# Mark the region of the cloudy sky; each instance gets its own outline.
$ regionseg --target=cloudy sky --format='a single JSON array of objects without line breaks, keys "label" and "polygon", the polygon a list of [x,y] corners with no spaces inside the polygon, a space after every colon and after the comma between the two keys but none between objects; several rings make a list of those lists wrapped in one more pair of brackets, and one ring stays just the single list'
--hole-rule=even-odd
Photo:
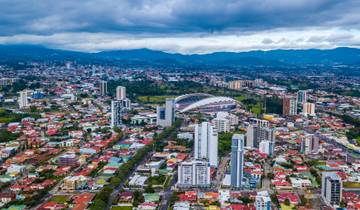
[{"label": "cloudy sky", "polygon": [[96,51],[118,49],[126,49],[147,48],[169,52],[192,53],[205,53],[219,51],[239,51],[279,49],[299,49],[316,48],[327,49],[341,46],[352,47],[360,47],[360,0],[127,0],[63,0],[59,1],[47,0],[0,0],[0,44],[38,44],[50,47],[83,51]]}]

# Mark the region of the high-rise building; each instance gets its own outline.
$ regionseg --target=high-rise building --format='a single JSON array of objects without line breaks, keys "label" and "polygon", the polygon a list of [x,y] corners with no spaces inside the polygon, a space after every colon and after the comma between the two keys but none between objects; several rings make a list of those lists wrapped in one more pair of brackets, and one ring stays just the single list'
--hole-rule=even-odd
[{"label": "high-rise building", "polygon": [[175,120],[175,103],[174,99],[166,99],[165,106],[166,107],[162,107],[158,106],[157,109],[157,125],[164,126],[162,127],[167,127],[172,126],[172,124]]},{"label": "high-rise building", "polygon": [[305,116],[313,116],[317,115],[315,113],[315,105],[314,103],[310,103],[306,102],[307,103],[303,103],[302,115],[303,114]]},{"label": "high-rise building", "polygon": [[283,114],[284,116],[288,116],[297,115],[297,105],[296,98],[290,97],[286,97],[284,98],[283,99]]},{"label": "high-rise building", "polygon": [[20,91],[19,94],[18,102],[19,106],[20,109],[25,108],[29,106],[28,101],[28,97],[27,90],[22,90],[24,91]]},{"label": "high-rise building", "polygon": [[118,127],[122,125],[122,118],[124,110],[124,105],[122,100],[112,100],[111,103],[111,127]]},{"label": "high-rise building", "polygon": [[322,183],[321,196],[324,201],[326,204],[335,208],[340,206],[340,203],[342,199],[342,181],[341,179],[336,173],[332,172],[323,172],[322,175]]},{"label": "high-rise building", "polygon": [[259,143],[264,140],[268,140],[272,142],[275,142],[275,134],[274,129],[265,127],[261,127],[257,125],[250,125],[247,129],[245,146],[255,148],[259,148]]},{"label": "high-rise building", "polygon": [[224,132],[229,132],[230,130],[230,121],[228,119],[224,118],[217,118],[219,117],[215,118],[214,117],[213,122],[212,120],[214,126],[219,133]]},{"label": "high-rise building", "polygon": [[307,102],[307,91],[305,90],[299,90],[297,93],[297,100],[299,104],[303,104]]},{"label": "high-rise building", "polygon": [[255,85],[255,81],[249,80],[237,80],[233,81],[230,81],[228,84],[228,88],[231,89],[235,89],[237,90],[245,88],[253,88]]},{"label": "high-rise building", "polygon": [[122,100],[126,99],[126,87],[122,86],[118,86],[116,89],[116,100]]},{"label": "high-rise building", "polygon": [[319,149],[319,137],[318,137],[313,134],[306,134],[301,140],[301,153],[306,154],[304,155],[313,154],[317,154]]},{"label": "high-rise building", "polygon": [[124,109],[125,110],[131,110],[131,103],[130,99],[126,98],[121,100],[118,100],[122,102]]},{"label": "high-rise building", "polygon": [[243,134],[234,134],[232,138],[231,153],[231,186],[234,188],[241,188],[242,186],[242,182],[244,175],[244,171],[243,173],[244,167],[244,138],[245,138]]},{"label": "high-rise building", "polygon": [[255,206],[256,210],[271,210],[271,199],[269,195],[268,191],[261,191],[257,193],[255,201]]},{"label": "high-rise building", "polygon": [[106,96],[108,92],[107,87],[107,81],[101,81],[100,84],[100,95],[102,96]]},{"label": "high-rise building", "polygon": [[193,160],[191,161],[182,162],[179,164],[178,171],[178,185],[181,187],[208,187],[210,184],[210,166],[208,161],[204,160]]},{"label": "high-rise building", "polygon": [[207,159],[209,162],[211,166],[217,167],[218,163],[218,134],[216,130],[210,123],[206,122],[203,122],[200,124],[195,125],[194,152],[194,158],[197,159]]},{"label": "high-rise building", "polygon": [[275,142],[274,141],[264,140],[260,142],[259,146],[259,150],[260,152],[268,155],[271,156],[273,155],[274,151]]},{"label": "high-rise building", "polygon": [[249,121],[251,125],[256,125],[260,127],[269,127],[269,122],[268,120],[264,120],[256,118],[250,118]]}]

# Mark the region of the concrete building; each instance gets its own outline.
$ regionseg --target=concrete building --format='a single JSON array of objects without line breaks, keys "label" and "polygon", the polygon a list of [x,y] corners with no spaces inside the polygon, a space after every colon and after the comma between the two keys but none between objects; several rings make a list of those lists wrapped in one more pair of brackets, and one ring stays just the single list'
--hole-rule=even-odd
[{"label": "concrete building", "polygon": [[172,125],[175,120],[175,104],[174,99],[166,99],[165,106],[166,107],[162,107],[158,106],[157,109],[157,125],[159,125],[163,127],[168,127],[172,126]]},{"label": "concrete building", "polygon": [[58,162],[59,166],[76,166],[78,163],[77,156],[74,154],[65,154],[63,155],[58,158]]},{"label": "concrete building", "polygon": [[319,149],[319,137],[316,136],[312,134],[306,134],[301,140],[301,153],[306,154],[304,155],[313,154],[317,154]]},{"label": "concrete building", "polygon": [[259,193],[258,191],[255,200],[255,206],[256,210],[271,210],[271,199],[269,194],[268,191],[260,191]]},{"label": "concrete building", "polygon": [[305,90],[299,90],[297,93],[297,101],[299,104],[303,104],[307,102],[307,91]]},{"label": "concrete building", "polygon": [[315,103],[311,103],[305,102],[307,103],[303,103],[302,114],[305,116],[316,116],[315,109]]},{"label": "concrete building", "polygon": [[191,160],[193,161],[188,161],[180,163],[178,169],[178,186],[183,187],[206,187],[210,186],[210,165],[208,161],[204,160]]},{"label": "concrete building", "polygon": [[209,162],[211,166],[217,167],[218,163],[218,134],[216,130],[210,123],[207,122],[203,122],[200,124],[195,125],[194,144],[194,158],[197,159],[207,159]]},{"label": "concrete building", "polygon": [[267,140],[264,140],[260,142],[259,147],[259,151],[262,153],[266,154],[270,156],[272,156],[274,152],[274,144],[275,142]]},{"label": "concrete building", "polygon": [[268,120],[264,120],[256,118],[250,118],[249,121],[251,125],[256,125],[260,127],[269,127],[269,122]]},{"label": "concrete building", "polygon": [[81,190],[86,189],[88,180],[88,178],[84,176],[80,175],[81,176],[73,176],[65,177],[63,181],[62,188],[63,191],[69,191],[71,192],[77,190]]},{"label": "concrete building", "polygon": [[22,90],[24,91],[20,91],[19,94],[18,102],[19,106],[20,109],[25,108],[29,106],[28,101],[28,97],[27,90]]},{"label": "concrete building", "polygon": [[340,207],[340,203],[342,199],[342,182],[341,178],[335,173],[333,172],[323,172],[322,175],[322,183],[321,196],[324,202],[328,205],[334,208]]},{"label": "concrete building", "polygon": [[118,86],[116,89],[116,100],[121,100],[126,99],[126,87],[122,86]]},{"label": "concrete building", "polygon": [[108,92],[107,85],[107,81],[100,81],[100,95],[102,96],[106,96]]},{"label": "concrete building", "polygon": [[244,175],[244,138],[245,138],[243,134],[234,134],[232,138],[231,153],[231,187],[236,188],[241,188],[242,186],[242,182]]},{"label": "concrete building", "polygon": [[122,118],[124,110],[124,105],[122,100],[112,100],[111,103],[111,127],[118,127],[122,125]]},{"label": "concrete building", "polygon": [[255,85],[255,81],[251,80],[236,80],[234,81],[230,81],[228,84],[228,88],[231,89],[239,90],[245,88],[253,88]]},{"label": "concrete building", "polygon": [[286,116],[290,116],[297,115],[297,102],[296,98],[290,97],[286,97],[284,98],[283,99],[283,115]]},{"label": "concrete building", "polygon": [[224,132],[230,132],[230,123],[228,119],[224,118],[214,118],[216,119],[212,119],[214,120],[212,121],[215,128],[219,133]]},{"label": "concrete building", "polygon": [[246,138],[246,142],[245,146],[255,148],[259,148],[259,145],[261,141],[266,140],[273,142],[275,142],[275,134],[274,129],[265,127],[261,127],[257,125],[250,125],[247,129]]},{"label": "concrete building", "polygon": [[237,116],[227,112],[217,112],[216,114],[216,118],[213,119],[212,122],[218,132],[228,132],[231,130],[231,126],[235,126],[239,124],[239,119]]}]

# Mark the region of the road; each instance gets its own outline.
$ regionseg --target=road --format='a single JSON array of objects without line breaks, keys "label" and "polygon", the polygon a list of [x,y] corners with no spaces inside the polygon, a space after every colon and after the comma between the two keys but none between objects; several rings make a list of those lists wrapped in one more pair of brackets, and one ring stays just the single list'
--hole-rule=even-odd
[{"label": "road", "polygon": [[265,161],[264,164],[264,173],[265,175],[263,179],[262,180],[262,188],[260,189],[268,191],[270,193],[272,193],[272,190],[270,184],[271,186],[271,182],[270,180],[267,176],[267,174],[271,172],[271,167],[268,161]]},{"label": "road", "polygon": [[164,191],[162,195],[162,200],[160,208],[161,210],[165,210],[169,209],[170,202],[169,202],[171,197],[173,193],[172,187],[177,183],[177,171],[174,171],[173,176],[170,178],[172,179],[171,182],[167,188],[168,189],[164,189]]},{"label": "road", "polygon": [[[150,159],[153,154],[153,152],[151,152],[144,156],[143,158],[134,168],[126,179],[124,179],[125,181],[123,182],[117,187],[115,189],[111,195],[108,201],[106,210],[107,209],[111,209],[112,204],[114,200],[117,196],[122,188],[126,180],[133,174],[138,166],[143,164]],[[168,195],[165,191],[163,201],[165,201],[165,203],[161,206],[168,206],[169,202],[168,202],[171,195]],[[174,178],[171,184],[167,190],[167,192],[169,192],[171,191],[171,187],[177,182],[173,183],[175,179]],[[167,138],[162,140],[163,141],[168,141],[171,137],[172,135],[170,134]],[[177,128],[172,132],[178,132],[179,128]]]},{"label": "road", "polygon": [[226,167],[228,163],[230,160],[230,155],[228,155],[222,158],[221,159],[220,163],[217,170],[216,177],[214,183],[217,188],[219,188],[220,187],[222,183],[222,179],[224,178],[226,170]]}]

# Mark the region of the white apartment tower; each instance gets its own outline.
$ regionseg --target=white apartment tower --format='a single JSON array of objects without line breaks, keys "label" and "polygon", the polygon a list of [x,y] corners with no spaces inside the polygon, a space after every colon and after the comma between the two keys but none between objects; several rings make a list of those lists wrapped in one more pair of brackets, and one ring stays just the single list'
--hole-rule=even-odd
[{"label": "white apartment tower", "polygon": [[112,100],[111,103],[111,127],[118,127],[122,125],[122,118],[124,109],[123,102],[123,101],[119,100],[121,101],[116,100]]},{"label": "white apartment tower", "polygon": [[301,150],[300,148],[301,153],[305,154],[306,155],[313,154],[317,154],[319,149],[319,137],[318,137],[313,134],[307,134],[301,138]]},{"label": "white apartment tower", "polygon": [[342,181],[341,179],[336,173],[332,172],[323,172],[322,175],[322,183],[321,196],[325,203],[330,206],[334,208],[340,207],[340,203],[342,199]]},{"label": "white apartment tower", "polygon": [[218,132],[220,133],[223,132],[230,132],[230,123],[228,119],[224,118],[217,118],[213,119],[213,124]]},{"label": "white apartment tower", "polygon": [[244,138],[245,138],[243,134],[234,134],[232,138],[231,153],[231,187],[236,188],[241,188],[242,186],[242,182],[244,175],[244,171],[243,173],[244,167]]},{"label": "white apartment tower", "polygon": [[28,101],[28,97],[27,90],[23,90],[19,92],[19,96],[18,101],[19,107],[20,109],[25,108],[29,106]]},{"label": "white apartment tower", "polygon": [[200,160],[191,160],[193,161],[188,161],[180,163],[178,169],[178,185],[181,187],[208,187],[210,184],[210,166],[208,161]]},{"label": "white apartment tower", "polygon": [[269,195],[268,191],[259,191],[261,192],[257,192],[257,195],[255,199],[255,206],[256,210],[271,210],[271,199]]},{"label": "white apartment tower", "polygon": [[299,90],[297,93],[297,101],[299,104],[303,104],[307,102],[307,91],[305,90]]},{"label": "white apartment tower", "polygon": [[272,141],[266,140],[262,140],[264,141],[261,141],[259,145],[259,149],[260,153],[262,153],[266,154],[270,156],[272,156],[274,152],[274,142]]},{"label": "white apartment tower", "polygon": [[302,113],[305,116],[316,116],[315,109],[315,103],[311,103],[305,102],[307,103],[303,103],[302,106],[303,106]]},{"label": "white apartment tower", "polygon": [[101,81],[100,84],[100,95],[102,96],[106,96],[108,92],[107,87],[107,81]]},{"label": "white apartment tower", "polygon": [[259,148],[260,141],[267,140],[271,142],[275,142],[275,133],[274,129],[265,127],[262,127],[258,125],[250,125],[247,129],[246,138],[246,142],[245,146],[255,148]]},{"label": "white apartment tower", "polygon": [[211,166],[217,167],[218,163],[218,134],[216,130],[210,123],[206,122],[202,122],[201,124],[196,124],[195,126],[194,147],[194,158],[197,159],[207,159],[209,162]]},{"label": "white apartment tower", "polygon": [[122,100],[126,99],[126,87],[122,86],[118,86],[116,89],[116,100]]},{"label": "white apartment tower", "polygon": [[172,125],[175,120],[175,103],[174,99],[166,99],[165,106],[166,107],[162,107],[158,106],[157,109],[157,125],[159,125],[163,127],[168,127],[172,126]]}]

